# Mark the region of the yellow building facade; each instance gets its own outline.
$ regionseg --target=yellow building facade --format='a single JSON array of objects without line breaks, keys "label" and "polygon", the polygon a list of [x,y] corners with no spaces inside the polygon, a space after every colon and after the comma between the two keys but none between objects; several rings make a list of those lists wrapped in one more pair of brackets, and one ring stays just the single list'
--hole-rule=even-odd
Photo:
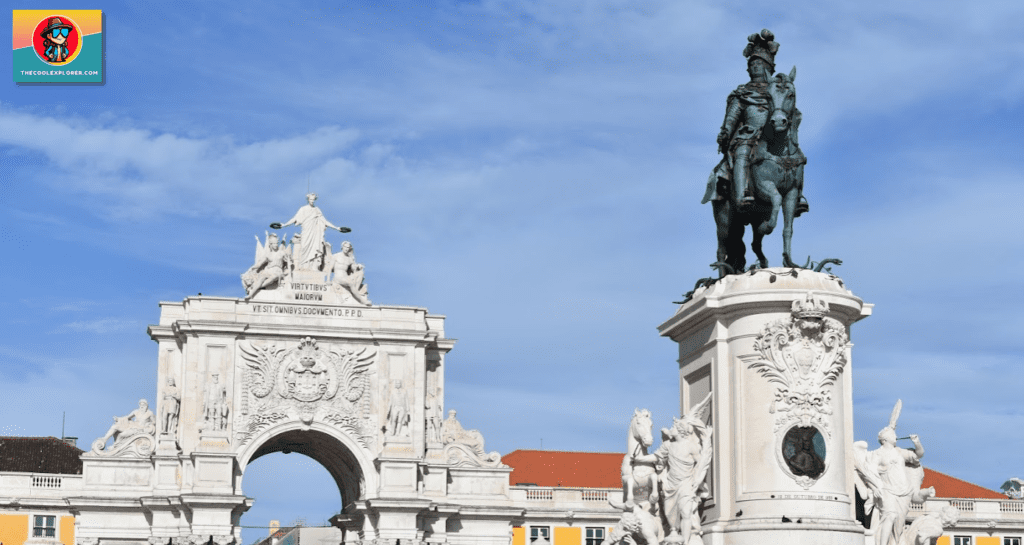
[{"label": "yellow building facade", "polygon": [[4,545],[22,545],[26,543],[43,545],[52,544],[75,545],[75,518],[69,514],[61,514],[43,510],[23,512],[6,512],[0,511],[0,542]]}]

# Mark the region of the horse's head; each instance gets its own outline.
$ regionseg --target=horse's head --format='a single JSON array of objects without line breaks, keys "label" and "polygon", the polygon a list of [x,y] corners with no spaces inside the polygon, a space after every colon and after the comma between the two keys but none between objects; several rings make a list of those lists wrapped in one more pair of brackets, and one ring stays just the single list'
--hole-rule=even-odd
[{"label": "horse's head", "polygon": [[646,409],[635,409],[630,425],[630,434],[631,438],[639,442],[645,448],[652,446],[653,442],[652,428],[652,424],[650,412]]},{"label": "horse's head", "polygon": [[771,126],[775,133],[783,133],[789,129],[793,120],[793,113],[795,109],[795,84],[796,69],[795,65],[788,75],[781,73],[777,74],[769,80],[769,85],[767,91],[772,104],[772,113],[769,119]]}]

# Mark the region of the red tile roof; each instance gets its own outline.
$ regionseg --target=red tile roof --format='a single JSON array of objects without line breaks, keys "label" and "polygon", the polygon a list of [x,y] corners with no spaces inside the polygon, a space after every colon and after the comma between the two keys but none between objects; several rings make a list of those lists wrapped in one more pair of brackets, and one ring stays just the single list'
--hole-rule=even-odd
[{"label": "red tile roof", "polygon": [[[511,485],[526,484],[547,487],[606,488],[621,488],[620,467],[624,453],[563,452],[559,451],[517,450],[504,456],[501,461],[513,468],[509,481]],[[933,470],[925,468],[923,488],[935,486],[937,498],[1007,499],[1005,495]]]},{"label": "red tile roof", "polygon": [[563,452],[557,451],[517,450],[504,456],[501,461],[514,469],[509,478],[511,485],[526,483],[548,487],[622,488],[620,469],[624,453]]},{"label": "red tile roof", "polygon": [[922,488],[935,487],[937,498],[960,498],[1007,499],[1006,495],[944,474],[925,467],[925,475]]},{"label": "red tile roof", "polygon": [[15,472],[61,474],[82,474],[82,463],[80,456],[83,451],[55,437],[0,437],[0,471]]}]

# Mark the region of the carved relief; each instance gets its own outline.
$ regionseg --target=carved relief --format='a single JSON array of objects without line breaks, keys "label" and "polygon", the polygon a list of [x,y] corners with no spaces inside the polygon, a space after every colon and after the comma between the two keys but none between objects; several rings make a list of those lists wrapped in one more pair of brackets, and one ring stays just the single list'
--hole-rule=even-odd
[{"label": "carved relief", "polygon": [[811,426],[804,426],[794,425],[786,429],[782,437],[781,448],[776,450],[780,464],[789,476],[806,489],[822,476],[828,468],[826,443],[824,437],[818,428]]},{"label": "carved relief", "polygon": [[369,400],[369,376],[377,350],[368,347],[357,349],[350,347],[320,347],[315,339],[306,336],[298,346],[290,349],[271,344],[264,346],[252,343],[240,345],[244,370],[243,404],[248,410],[236,424],[236,437],[243,444],[274,423],[290,418],[297,418],[307,425],[318,419],[342,427],[366,447],[371,443],[375,432],[368,418]]},{"label": "carved relief", "polygon": [[[136,457],[146,457],[152,454],[155,444],[156,421],[154,413],[149,410],[147,401],[143,398],[139,403],[139,407],[124,417],[113,416],[114,422],[106,434],[92,443],[92,453],[98,455]],[[108,449],[105,444],[112,438],[113,443]]]},{"label": "carved relief", "polygon": [[485,467],[508,467],[501,463],[499,453],[495,451],[488,453],[484,450],[484,440],[481,433],[477,430],[465,430],[457,420],[455,410],[450,410],[447,419],[442,423],[441,430],[442,441],[445,445],[443,451],[449,465],[456,466]]},{"label": "carved relief", "polygon": [[[844,326],[837,320],[828,317],[829,305],[809,291],[804,298],[795,300],[792,305],[790,317],[767,324],[753,345],[761,357],[748,366],[777,386],[768,412],[774,414],[774,428],[781,448],[785,447],[782,435],[797,427],[810,439],[814,434],[810,429],[820,430],[826,438],[831,437],[831,416],[833,412],[830,389],[847,363],[846,352],[848,337]],[[797,451],[802,452],[799,462],[803,462],[816,451],[812,442],[805,441],[802,437],[791,441],[790,452],[780,454],[782,468],[804,488],[809,488],[825,471],[792,471],[791,466]]]}]

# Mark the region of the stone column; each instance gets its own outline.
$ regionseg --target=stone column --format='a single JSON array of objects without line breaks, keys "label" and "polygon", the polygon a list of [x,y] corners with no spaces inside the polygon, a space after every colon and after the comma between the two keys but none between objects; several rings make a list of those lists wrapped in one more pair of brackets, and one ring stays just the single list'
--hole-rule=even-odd
[{"label": "stone column", "polygon": [[849,329],[853,323],[869,315],[872,307],[851,293],[836,276],[804,270],[776,268],[729,276],[698,292],[658,329],[679,344],[680,413],[685,413],[708,393],[713,391],[711,421],[714,430],[714,457],[708,476],[711,494],[704,505],[703,543],[729,545],[775,543],[863,545],[865,532],[855,519],[853,462],[851,452],[853,440]]}]

